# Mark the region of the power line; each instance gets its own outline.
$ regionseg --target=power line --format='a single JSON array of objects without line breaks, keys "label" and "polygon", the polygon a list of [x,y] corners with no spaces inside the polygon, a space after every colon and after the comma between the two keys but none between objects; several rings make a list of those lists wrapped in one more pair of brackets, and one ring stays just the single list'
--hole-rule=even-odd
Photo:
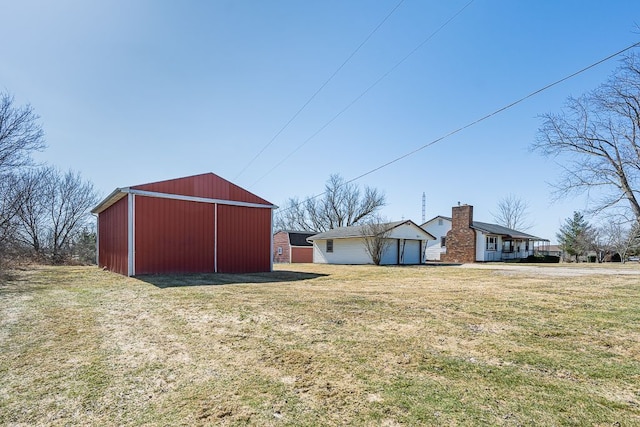
[{"label": "power line", "polygon": [[249,167],[277,138],[297,117],[327,85],[345,66],[378,30],[402,4],[405,0],[400,0],[396,5],[384,18],[365,38],[349,56],[344,61],[330,76],[313,94],[270,140],[249,162],[236,176],[234,179],[235,180],[245,172]]},{"label": "power line", "polygon": [[640,46],[640,41],[625,48],[571,74],[539,89],[515,101],[492,112],[476,120],[454,130],[401,156],[387,162],[346,182],[349,183],[371,174],[390,165],[410,156],[447,138],[464,130],[488,119],[506,110],[511,108],[532,97],[557,85],[576,76],[609,60],[635,47]]},{"label": "power line", "polygon": [[[517,105],[534,96],[589,70],[623,53],[636,47],[640,46],[640,42],[635,43],[620,50],[577,71],[551,83],[520,98],[494,111],[431,141],[417,148],[378,166],[349,180],[345,181],[342,185],[351,183],[415,154],[447,138],[473,126],[509,109]],[[312,196],[298,203],[298,205],[308,200],[312,200],[327,194],[324,192]],[[286,211],[292,208],[287,208],[282,211]]]},{"label": "power line", "polygon": [[475,1],[471,0],[433,32],[386,72],[376,80],[328,121],[309,137],[300,144],[292,151],[253,183],[250,188],[254,186],[284,163],[292,156],[320,133],[362,98],[371,90],[421,48],[467,8]]}]

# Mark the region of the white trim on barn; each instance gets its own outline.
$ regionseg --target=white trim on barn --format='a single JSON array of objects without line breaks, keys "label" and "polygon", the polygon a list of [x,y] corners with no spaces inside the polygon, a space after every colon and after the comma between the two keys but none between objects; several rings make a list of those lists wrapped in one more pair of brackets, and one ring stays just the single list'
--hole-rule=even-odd
[{"label": "white trim on barn", "polygon": [[135,198],[134,194],[129,193],[127,196],[128,198],[128,234],[127,238],[128,244],[128,276],[132,276],[135,275],[135,266],[134,262],[135,256],[135,239],[134,241],[135,231],[134,227],[135,221],[135,215],[134,217],[135,210],[134,208]]},{"label": "white trim on barn", "polygon": [[[270,271],[273,272],[274,256],[274,252],[273,248],[274,244],[274,238],[273,233],[270,233]],[[272,208],[271,212],[270,227],[270,229],[273,229],[274,219],[274,212]]]},{"label": "white trim on barn", "polygon": [[214,205],[214,272],[217,273],[218,271],[218,205],[216,202]]}]

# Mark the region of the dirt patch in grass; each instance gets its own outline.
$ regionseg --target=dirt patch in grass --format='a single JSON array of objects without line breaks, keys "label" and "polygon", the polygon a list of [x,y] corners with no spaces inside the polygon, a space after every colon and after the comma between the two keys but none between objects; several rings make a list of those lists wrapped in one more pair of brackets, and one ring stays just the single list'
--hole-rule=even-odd
[{"label": "dirt patch in grass", "polygon": [[127,278],[92,268],[37,268],[16,272],[0,286],[0,425],[108,424],[112,425],[524,425],[637,425],[640,421],[640,282],[631,274],[534,274],[525,270],[447,267],[390,267],[301,265],[262,275],[167,276],[137,279]]}]

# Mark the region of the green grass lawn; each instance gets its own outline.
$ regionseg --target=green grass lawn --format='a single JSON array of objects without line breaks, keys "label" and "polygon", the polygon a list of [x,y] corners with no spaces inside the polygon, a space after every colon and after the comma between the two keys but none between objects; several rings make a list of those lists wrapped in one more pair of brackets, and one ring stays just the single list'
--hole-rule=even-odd
[{"label": "green grass lawn", "polygon": [[0,425],[386,425],[576,425],[620,426],[640,425],[640,275],[597,274],[576,276],[452,267],[404,267],[288,265],[273,273],[253,275],[215,275],[127,278],[92,267],[36,267],[0,275]]}]

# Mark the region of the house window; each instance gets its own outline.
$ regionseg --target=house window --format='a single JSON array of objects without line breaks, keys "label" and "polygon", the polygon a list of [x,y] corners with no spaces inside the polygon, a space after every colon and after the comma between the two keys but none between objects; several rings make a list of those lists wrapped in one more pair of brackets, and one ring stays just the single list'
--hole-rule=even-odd
[{"label": "house window", "polygon": [[278,247],[277,250],[278,255],[282,255],[283,252],[282,247]]},{"label": "house window", "polygon": [[505,240],[503,243],[503,252],[510,253],[508,252],[513,252],[514,247],[512,241]]},{"label": "house window", "polygon": [[331,239],[326,241],[326,252],[329,253],[333,253],[333,240]]},{"label": "house window", "polygon": [[441,226],[443,225],[443,219],[438,219],[438,225]]},{"label": "house window", "polygon": [[443,236],[441,238],[441,247],[445,247],[446,245],[446,238],[447,237]]},{"label": "house window", "polygon": [[497,237],[495,236],[487,236],[486,239],[486,250],[489,251],[496,251],[497,245]]}]

